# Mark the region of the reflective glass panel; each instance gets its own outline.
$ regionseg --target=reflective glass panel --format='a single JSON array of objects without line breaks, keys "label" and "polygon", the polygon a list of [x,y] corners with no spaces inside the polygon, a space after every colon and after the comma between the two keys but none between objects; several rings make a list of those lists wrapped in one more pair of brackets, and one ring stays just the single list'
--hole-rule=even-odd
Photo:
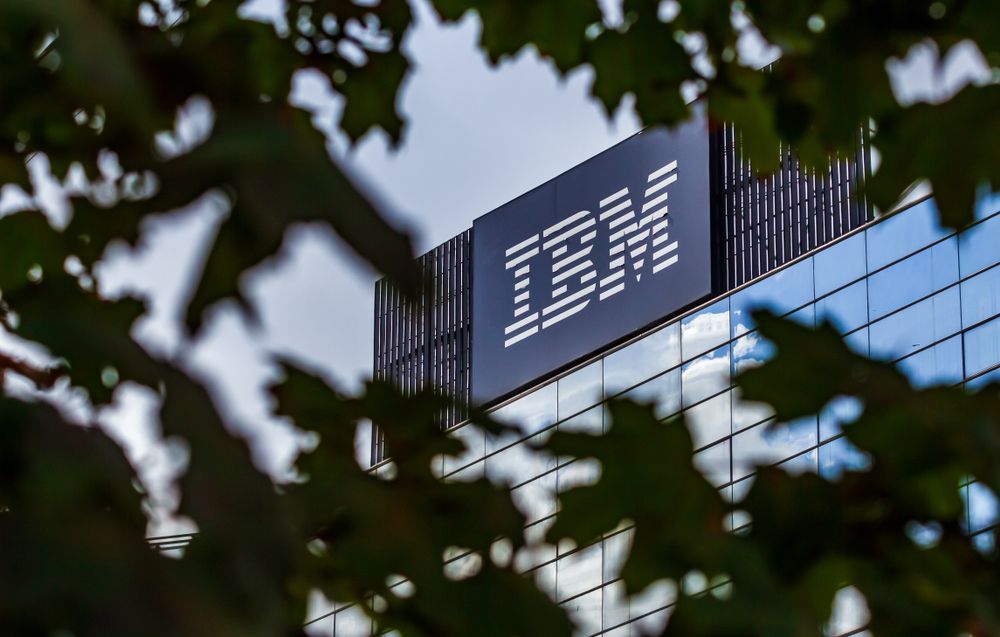
[{"label": "reflective glass panel", "polygon": [[765,403],[742,400],[740,387],[735,387],[733,393],[732,415],[734,432],[742,430],[771,418],[774,414],[773,409]]},{"label": "reflective glass panel", "polygon": [[779,314],[785,314],[814,300],[813,281],[813,260],[809,258],[756,282],[733,295],[731,299],[732,325],[732,337],[738,336],[754,328],[750,315],[752,309],[766,307]]},{"label": "reflective glass panel", "polygon": [[[551,383],[534,391],[495,411],[493,415],[496,419],[506,423],[520,428],[524,435],[530,435],[556,422],[557,418],[557,387],[555,383]],[[490,451],[497,446],[489,445]]]},{"label": "reflective glass panel", "polygon": [[716,348],[729,340],[730,336],[729,305],[729,297],[690,316],[683,319],[681,325],[683,360],[689,360],[693,357]]},{"label": "reflective glass panel", "polygon": [[566,431],[584,433],[601,434],[604,430],[604,425],[606,406],[601,404],[561,422],[558,426],[559,431]]},{"label": "reflective glass panel", "polygon": [[826,440],[841,433],[843,424],[854,422],[861,415],[863,408],[863,402],[855,397],[843,396],[838,396],[825,406],[819,415],[819,424],[820,440]]},{"label": "reflective glass panel", "polygon": [[958,287],[952,287],[932,297],[872,324],[869,328],[871,353],[873,357],[899,358],[949,336],[960,330],[960,307]]},{"label": "reflective glass panel", "polygon": [[849,332],[860,327],[868,322],[867,280],[862,280],[816,302],[817,312],[817,321],[829,320],[842,333]]},{"label": "reflective glass panel", "polygon": [[924,387],[941,384],[949,385],[961,382],[963,378],[963,368],[962,341],[961,336],[956,336],[930,348],[899,361],[898,365],[915,387]]},{"label": "reflective glass panel", "polygon": [[600,542],[560,558],[557,564],[557,578],[558,596],[561,601],[601,586],[603,570],[603,543]]},{"label": "reflective glass panel", "polygon": [[949,233],[939,226],[936,203],[932,200],[927,199],[874,225],[866,231],[867,243],[868,271],[872,272],[925,247]]},{"label": "reflective glass panel", "polygon": [[957,239],[953,237],[924,250],[869,277],[868,281],[869,297],[869,312],[871,320],[875,320],[889,313],[958,281],[958,266]]},{"label": "reflective glass panel", "polygon": [[797,475],[808,472],[813,473],[818,473],[818,449],[812,449],[808,451],[800,453],[778,464],[778,467],[790,474]]},{"label": "reflective glass panel", "polygon": [[593,484],[599,479],[601,471],[601,467],[600,463],[592,459],[579,459],[570,462],[559,467],[557,478],[557,490],[561,493],[573,488],[581,486],[588,486]]},{"label": "reflective glass panel", "polygon": [[720,392],[730,386],[730,373],[729,346],[728,344],[683,365],[681,379],[683,398],[683,405],[688,406]]},{"label": "reflective glass panel", "polygon": [[836,480],[846,471],[863,471],[869,469],[871,465],[871,461],[868,455],[860,450],[846,439],[842,437],[822,445],[819,449],[819,458],[820,474],[827,479]]},{"label": "reflective glass panel", "polygon": [[[965,281],[961,284],[962,306],[962,321],[964,327],[968,327],[1000,314],[1000,267],[992,267],[992,268]],[[1000,255],[1000,242],[995,249]]]},{"label": "reflective glass panel", "polygon": [[844,336],[844,342],[851,350],[865,356],[870,356],[869,337],[869,329],[865,327]]},{"label": "reflective glass panel", "polygon": [[335,623],[335,635],[338,637],[367,637],[372,634],[373,630],[372,622],[363,609],[357,605],[353,605],[337,612]]},{"label": "reflective glass panel", "polygon": [[976,482],[969,485],[968,490],[968,506],[969,532],[975,532],[996,524],[998,520],[998,500],[994,493],[982,483]]},{"label": "reflective glass panel", "polygon": [[466,446],[466,450],[457,456],[444,456],[443,474],[448,475],[472,462],[483,458],[486,452],[485,435],[484,431],[473,425],[469,424],[450,430],[447,435],[460,441]]},{"label": "reflective glass panel", "polygon": [[689,408],[685,412],[695,448],[702,447],[731,433],[731,392],[727,392]]},{"label": "reflective glass panel", "polygon": [[776,351],[774,345],[762,337],[759,332],[754,331],[737,338],[732,345],[732,356],[733,362],[732,371],[733,375],[737,376],[747,370],[761,365],[770,359]]},{"label": "reflective glass panel", "polygon": [[531,523],[556,513],[557,506],[555,494],[556,490],[557,474],[554,469],[510,490],[511,498],[516,507],[526,516],[526,522]]},{"label": "reflective glass panel", "polygon": [[1000,252],[996,246],[1000,246],[1000,214],[982,222],[973,227],[966,230],[960,235],[960,247],[961,275],[966,277],[993,265],[1000,261]]},{"label": "reflective glass panel", "polygon": [[634,531],[630,529],[612,534],[605,539],[603,578],[606,583],[619,577],[629,553]]},{"label": "reflective glass panel", "polygon": [[503,484],[507,486],[514,486],[525,482],[555,468],[556,462],[553,456],[535,450],[532,445],[541,442],[541,435],[536,437],[520,442],[486,457],[486,476],[496,484]]},{"label": "reflective glass panel", "polygon": [[578,413],[600,401],[603,395],[602,386],[603,379],[602,366],[602,360],[597,361],[562,378],[558,382],[558,418],[564,419],[574,414]]},{"label": "reflective glass panel", "polygon": [[976,219],[984,219],[993,215],[1000,211],[1000,191],[996,192],[986,192],[982,193],[977,201],[976,210]]},{"label": "reflective glass panel", "polygon": [[870,622],[870,614],[866,600],[862,592],[855,587],[843,587],[834,596],[831,617],[824,634],[833,637],[844,635],[857,635],[857,637],[871,637],[871,631],[859,632]]},{"label": "reflective glass panel", "polygon": [[1000,368],[997,368],[971,379],[972,380],[967,381],[965,385],[968,389],[975,390],[985,385],[995,381],[1000,381]]},{"label": "reflective glass panel", "polygon": [[711,483],[716,486],[720,486],[731,481],[730,468],[730,440],[724,440],[693,455],[693,464],[705,477]]},{"label": "reflective glass panel", "polygon": [[681,409],[681,371],[678,367],[672,370],[646,382],[625,393],[624,396],[640,402],[653,402],[656,406],[655,413],[660,419],[676,413]]},{"label": "reflective glass panel", "polygon": [[680,324],[675,322],[607,356],[604,361],[605,396],[614,395],[680,363]]},{"label": "reflective glass panel", "polygon": [[838,242],[817,252],[813,257],[815,270],[815,292],[817,296],[822,296],[851,282],[866,276],[866,247],[865,233],[861,232],[847,239]]},{"label": "reflective glass panel", "polygon": [[740,432],[733,437],[733,479],[739,479],[750,474],[759,466],[776,464],[816,445],[816,421],[814,417],[808,417],[786,425],[771,427],[769,423],[764,423]]},{"label": "reflective glass panel", "polygon": [[808,327],[815,327],[815,315],[816,307],[814,303],[813,303],[794,312],[787,316],[788,319],[792,321]]},{"label": "reflective glass panel", "polygon": [[[576,630],[574,634],[583,637],[600,633],[602,621],[602,590],[599,589],[574,598],[561,604],[569,613],[576,625]],[[558,578],[561,585],[562,576]]]},{"label": "reflective glass panel", "polygon": [[966,332],[964,336],[966,375],[971,376],[1000,363],[1000,317],[986,324]]},{"label": "reflective glass panel", "polygon": [[625,586],[623,581],[615,581],[605,586],[603,591],[604,597],[603,620],[603,627],[606,631],[601,637],[630,637],[630,626],[625,625],[629,618],[629,606],[628,599],[625,593]]}]

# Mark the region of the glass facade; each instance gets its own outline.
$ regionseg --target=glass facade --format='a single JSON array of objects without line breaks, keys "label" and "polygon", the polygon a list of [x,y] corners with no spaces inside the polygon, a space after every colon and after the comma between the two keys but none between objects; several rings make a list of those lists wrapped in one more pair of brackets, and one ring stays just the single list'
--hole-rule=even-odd
[{"label": "glass facade", "polygon": [[[837,399],[818,416],[803,419],[772,433],[765,430],[773,415],[766,406],[743,401],[731,380],[739,371],[766,361],[773,349],[756,332],[748,311],[765,306],[808,325],[828,318],[858,352],[894,362],[918,385],[967,383],[970,387],[1000,374],[1000,198],[981,201],[977,224],[957,234],[938,228],[934,201],[928,199],[853,234],[502,406],[493,415],[520,424],[519,434],[496,439],[463,425],[449,432],[469,444],[465,457],[444,459],[440,469],[446,480],[465,480],[483,475],[512,488],[515,503],[528,518],[528,537],[540,538],[555,518],[558,492],[592,481],[600,474],[597,464],[545,456],[531,449],[532,442],[557,429],[599,432],[606,426],[603,400],[622,395],[656,402],[664,419],[683,411],[687,415],[697,449],[694,462],[727,497],[739,499],[746,493],[758,465],[779,465],[793,472],[814,471],[833,479],[845,470],[865,468],[869,460],[842,437],[840,425],[855,418],[860,406],[851,399]],[[515,556],[515,564],[576,617],[580,635],[624,637],[658,629],[666,623],[676,591],[667,585],[653,587],[638,598],[625,599],[618,573],[629,546],[631,530],[623,527],[587,547],[551,547]],[[983,546],[992,546],[998,511],[997,496],[979,484],[964,485],[968,531]],[[868,613],[858,592],[845,588],[838,597],[828,631],[832,635],[849,633],[864,625]],[[341,629],[339,611],[311,625],[313,634],[344,636],[366,634],[362,629]],[[713,583],[683,582],[683,586],[711,587]],[[356,618],[345,613],[343,622],[356,627]],[[455,556],[457,566],[470,556]]]}]

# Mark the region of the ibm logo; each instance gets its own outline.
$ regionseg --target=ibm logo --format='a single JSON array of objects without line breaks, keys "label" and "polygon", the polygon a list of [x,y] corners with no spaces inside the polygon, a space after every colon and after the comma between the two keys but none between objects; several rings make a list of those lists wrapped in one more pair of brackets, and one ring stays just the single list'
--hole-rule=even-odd
[{"label": "ibm logo", "polygon": [[[677,161],[675,160],[649,174],[641,207],[634,205],[629,188],[625,187],[600,201],[598,214],[584,209],[505,250],[506,270],[514,272],[514,320],[504,329],[504,347],[508,348],[582,311],[597,297],[597,302],[602,302],[641,280],[646,263],[653,275],[678,262],[677,241],[669,242],[668,196],[667,187],[677,181]],[[607,271],[600,278],[595,263],[599,222],[608,234],[607,244],[599,247],[607,250]],[[532,297],[532,281],[542,277],[551,281],[551,298],[545,298],[547,290],[537,290],[539,283],[535,282],[536,296]]]}]

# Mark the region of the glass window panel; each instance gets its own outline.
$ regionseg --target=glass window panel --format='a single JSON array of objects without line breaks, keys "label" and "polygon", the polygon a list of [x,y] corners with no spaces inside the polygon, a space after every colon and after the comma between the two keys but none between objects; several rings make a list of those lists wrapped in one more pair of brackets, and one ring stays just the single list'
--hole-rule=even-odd
[{"label": "glass window panel", "polygon": [[732,345],[733,359],[732,371],[733,375],[737,376],[747,370],[761,365],[773,357],[776,350],[773,344],[762,337],[759,332],[754,331],[737,338]]},{"label": "glass window panel", "polygon": [[816,417],[807,417],[785,425],[771,427],[768,422],[740,432],[733,437],[733,479],[739,479],[755,471],[758,466],[776,464],[816,445],[817,431]]},{"label": "glass window panel", "polygon": [[725,393],[708,400],[686,410],[685,413],[695,448],[702,447],[723,437],[728,436],[731,432],[731,391]]},{"label": "glass window panel", "polygon": [[990,489],[981,483],[975,482],[968,486],[968,506],[969,532],[975,532],[994,525],[998,523],[998,499]]},{"label": "glass window panel", "polygon": [[1000,363],[1000,317],[965,333],[964,339],[966,375],[971,376]]},{"label": "glass window panel", "polygon": [[630,626],[625,623],[629,621],[629,603],[625,593],[625,586],[623,581],[616,581],[604,587],[603,614],[603,626],[604,632],[602,637],[631,637]]},{"label": "glass window panel", "polygon": [[702,473],[709,482],[716,486],[720,486],[731,481],[730,466],[730,440],[724,440],[716,444],[694,454],[693,459],[694,466]]},{"label": "glass window panel", "polygon": [[354,605],[338,611],[336,614],[335,627],[335,635],[338,637],[368,637],[372,632],[372,628],[371,621],[360,606]]},{"label": "glass window panel", "polygon": [[448,431],[448,435],[462,442],[466,447],[465,451],[456,456],[444,456],[443,469],[443,474],[447,475],[484,457],[486,450],[485,433],[481,428],[469,424]]},{"label": "glass window panel", "polygon": [[1000,368],[996,368],[986,373],[976,377],[966,382],[965,387],[971,390],[975,390],[985,385],[995,381],[1000,381]]},{"label": "glass window panel", "polygon": [[303,627],[304,633],[309,637],[333,637],[334,633],[334,627],[335,617],[331,617],[333,616],[311,621]]},{"label": "glass window panel", "polygon": [[844,343],[853,351],[864,356],[870,356],[869,335],[869,328],[865,327],[844,336]]},{"label": "glass window panel", "polygon": [[[678,594],[676,583],[666,580],[662,580],[648,587],[630,600],[630,617],[636,620],[633,626],[633,635],[659,635],[664,629],[669,616],[668,611],[676,601]],[[659,610],[664,608],[666,606],[668,610]]]},{"label": "glass window panel", "polygon": [[472,482],[485,477],[485,460],[480,460],[472,464],[445,475],[444,477],[446,482]]},{"label": "glass window panel", "polygon": [[819,426],[820,440],[826,440],[842,433],[842,425],[856,421],[860,417],[863,410],[863,402],[858,398],[851,396],[837,396],[825,406],[819,415]]},{"label": "glass window panel", "polygon": [[829,320],[842,333],[850,332],[868,323],[868,303],[867,280],[862,280],[816,302],[818,321]]},{"label": "glass window panel", "polygon": [[598,434],[604,432],[604,419],[606,408],[603,404],[592,408],[560,423],[557,428],[561,431]]},{"label": "glass window panel", "polygon": [[956,286],[872,324],[869,328],[871,356],[884,357],[892,359],[899,358],[945,338],[960,330],[960,321],[959,292]]},{"label": "glass window panel", "polygon": [[732,502],[736,503],[744,501],[749,494],[749,493],[753,484],[753,479],[744,479],[739,481],[734,481],[731,492],[729,497]]},{"label": "glass window panel", "polygon": [[795,475],[799,475],[803,473],[818,473],[818,449],[813,449],[804,453],[800,453],[793,457],[780,463],[778,467],[790,474]]},{"label": "glass window panel", "polygon": [[976,209],[976,219],[984,219],[993,215],[1000,211],[1000,191],[996,192],[982,192],[977,200]]},{"label": "glass window panel", "polygon": [[526,522],[531,523],[556,513],[557,506],[556,497],[557,472],[553,470],[538,477],[511,490],[511,497],[514,504],[526,517]]},{"label": "glass window panel", "polygon": [[996,551],[996,538],[995,531],[984,531],[972,537],[973,544],[980,552],[987,555],[993,555]]},{"label": "glass window panel", "polygon": [[862,232],[823,249],[814,255],[815,279],[815,292],[817,296],[821,296],[841,287],[866,275],[866,246],[865,234]]},{"label": "glass window panel", "polygon": [[565,464],[558,469],[557,484],[558,493],[562,493],[574,488],[584,486],[589,486],[595,484],[600,477],[601,467],[598,461],[591,459],[578,459]]},{"label": "glass window panel", "polygon": [[815,304],[811,304],[790,314],[787,318],[792,321],[808,327],[815,327]]},{"label": "glass window panel", "polygon": [[872,272],[921,249],[949,233],[939,226],[936,204],[931,198],[879,222],[866,231],[867,243],[868,272]]},{"label": "glass window panel", "polygon": [[557,419],[557,383],[551,383],[498,409],[493,415],[496,419],[521,429],[524,435],[531,435],[555,423]]},{"label": "glass window panel", "polygon": [[603,543],[600,542],[560,558],[557,563],[557,579],[558,599],[561,601],[602,586],[603,564]]},{"label": "glass window panel", "polygon": [[982,222],[973,227],[966,230],[960,235],[960,243],[959,247],[961,267],[961,276],[966,277],[993,265],[1000,261],[1000,252],[997,248],[1000,244],[1000,214]]},{"label": "glass window panel", "polygon": [[956,336],[944,342],[899,361],[898,366],[909,379],[915,387],[925,387],[933,385],[944,384],[948,385],[958,383],[963,380],[963,361],[961,336]]},{"label": "glass window panel", "polygon": [[[1000,314],[1000,267],[994,267],[961,283],[962,308],[962,321],[964,327],[968,327]],[[1000,255],[1000,242],[996,250]]]},{"label": "glass window panel", "polygon": [[728,341],[730,337],[729,300],[728,297],[711,306],[683,319],[681,323],[682,350],[684,360],[689,360],[698,355],[716,348]]},{"label": "glass window panel", "polygon": [[602,590],[599,589],[573,599],[562,604],[576,623],[573,633],[574,637],[586,637],[600,633],[602,626]]},{"label": "glass window panel", "polygon": [[733,396],[732,415],[734,432],[744,429],[762,422],[772,417],[774,413],[773,409],[765,403],[753,401],[744,401],[741,397],[741,390],[738,388],[733,388]]},{"label": "glass window panel", "polygon": [[534,570],[534,576],[536,584],[540,590],[553,599],[556,597],[556,584],[557,580],[556,575],[556,565],[553,561],[553,563],[542,566]]},{"label": "glass window panel", "polygon": [[855,446],[848,440],[842,437],[822,445],[819,449],[819,456],[820,472],[822,476],[830,480],[837,480],[845,471],[865,471],[871,467],[871,461],[869,456]]},{"label": "glass window panel", "polygon": [[444,565],[444,571],[447,577],[454,579],[462,579],[470,577],[476,574],[479,570],[482,563],[482,556],[466,549],[457,547],[450,547],[445,550],[444,556],[445,560]]},{"label": "glass window panel", "polygon": [[608,355],[604,360],[604,379],[606,396],[614,395],[675,366],[680,363],[680,323],[673,323],[620,350]]},{"label": "glass window panel", "polygon": [[604,541],[605,548],[604,553],[603,581],[608,582],[617,579],[620,575],[630,550],[634,532],[631,528],[608,536]]},{"label": "glass window panel", "polygon": [[656,406],[655,411],[657,417],[664,418],[681,410],[681,369],[675,369],[640,385],[624,394],[628,398],[642,402],[654,402]]},{"label": "glass window panel", "polygon": [[870,319],[874,320],[956,282],[958,277],[957,239],[953,237],[929,248],[869,277],[868,282]]},{"label": "glass window panel", "polygon": [[814,300],[813,271],[813,260],[809,258],[762,279],[731,296],[732,328],[732,336],[736,337],[753,329],[753,324],[749,311],[758,308],[768,308],[779,314],[785,314]]},{"label": "glass window panel", "polygon": [[599,360],[562,378],[558,382],[558,418],[564,419],[601,401],[603,394],[603,372],[602,361]]},{"label": "glass window panel", "polygon": [[684,364],[681,376],[681,385],[684,405],[688,406],[716,394],[730,386],[730,348],[728,344],[714,351]]},{"label": "glass window panel", "polygon": [[555,517],[550,517],[535,523],[525,526],[524,537],[525,541],[531,546],[531,552],[534,554],[530,556],[529,561],[536,565],[554,561],[556,557],[556,548],[552,545],[544,543],[547,534],[555,523]]},{"label": "glass window panel", "polygon": [[[849,634],[853,635],[868,624],[871,616],[863,593],[854,587],[846,587],[839,590],[834,597],[831,617],[824,633],[833,637]],[[870,637],[870,632],[866,631],[856,637]]]},{"label": "glass window panel", "polygon": [[541,443],[541,436],[536,437],[520,442],[486,457],[486,476],[496,484],[503,484],[509,486],[520,484],[555,468],[556,464],[555,458],[548,454],[537,451],[531,445]]}]

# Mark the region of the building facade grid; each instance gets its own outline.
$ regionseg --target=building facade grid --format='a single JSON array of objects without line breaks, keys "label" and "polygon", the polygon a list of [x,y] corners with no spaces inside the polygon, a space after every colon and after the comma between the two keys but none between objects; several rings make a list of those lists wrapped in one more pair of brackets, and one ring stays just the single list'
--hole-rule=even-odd
[{"label": "building facade grid", "polygon": [[[1000,196],[982,199],[975,224],[957,234],[938,227],[934,201],[928,198],[831,243],[612,352],[602,356],[497,408],[492,415],[521,426],[520,434],[494,438],[469,425],[461,425],[447,434],[463,440],[469,450],[461,457],[443,458],[438,470],[445,480],[469,480],[484,477],[510,488],[515,504],[528,517],[527,537],[540,541],[558,511],[558,492],[596,480],[601,469],[593,460],[559,460],[536,453],[531,444],[558,429],[600,433],[606,428],[606,400],[617,395],[655,402],[663,419],[684,412],[697,448],[694,462],[726,497],[736,502],[746,494],[758,465],[777,465],[793,472],[812,471],[834,480],[843,471],[865,469],[869,460],[843,437],[841,426],[859,414],[860,405],[848,397],[832,402],[821,414],[766,431],[773,419],[766,406],[742,401],[731,379],[742,369],[766,361],[772,346],[758,336],[748,314],[750,308],[765,307],[809,325],[829,319],[858,353],[896,362],[914,385],[951,384],[975,388],[1000,376]],[[630,544],[631,529],[620,527],[589,547],[546,547],[512,556],[515,565],[575,616],[581,636],[629,637],[664,625],[679,591],[670,584],[654,587],[637,598],[626,599],[618,575]],[[994,550],[998,515],[998,500],[987,488],[971,483],[962,485],[966,529],[980,549]],[[340,637],[370,634],[370,625],[358,607],[346,606],[311,624],[313,634]],[[867,618],[863,600],[855,590],[842,590],[828,635],[849,635],[862,631]],[[452,555],[446,567],[456,574],[474,568],[478,555]],[[725,582],[694,581],[681,583],[690,591],[725,586]],[[375,472],[391,472],[391,463],[381,463]],[[734,515],[730,527],[737,528],[745,522]]]},{"label": "building facade grid", "polygon": [[[870,147],[867,130],[859,130],[857,151],[850,157],[833,157],[825,170],[807,169],[785,148],[779,149],[780,167],[772,176],[759,176],[743,152],[739,130],[730,124],[713,131],[709,137],[713,226],[712,248],[717,266],[713,286],[720,293],[739,287],[869,222],[873,217],[872,209],[858,191],[870,173]],[[375,304],[374,377],[393,381],[406,392],[430,387],[454,398],[455,404],[440,415],[443,430],[459,424],[467,415],[471,392],[472,325],[471,321],[473,232],[469,229],[420,257],[416,264],[426,281],[418,296],[408,300],[386,278],[376,283]],[[377,433],[373,438],[371,458],[373,465],[385,457],[384,440]]]}]

